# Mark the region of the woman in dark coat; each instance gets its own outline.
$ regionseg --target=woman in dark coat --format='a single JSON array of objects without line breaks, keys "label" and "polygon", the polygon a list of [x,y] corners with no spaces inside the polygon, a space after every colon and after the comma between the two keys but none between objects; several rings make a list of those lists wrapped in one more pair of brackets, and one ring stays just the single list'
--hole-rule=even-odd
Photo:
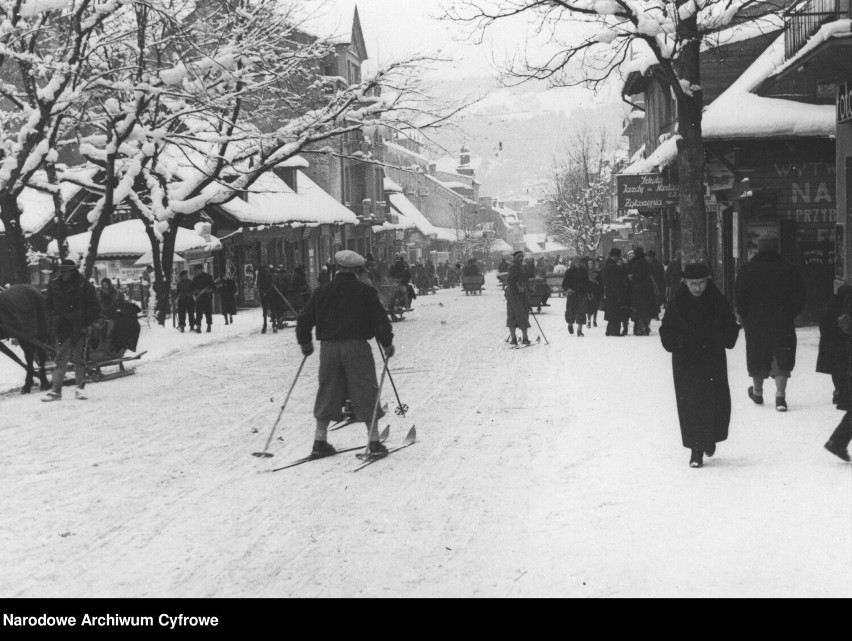
[{"label": "woman in dark coat", "polygon": [[637,247],[628,267],[628,279],[630,283],[630,302],[634,324],[633,335],[646,336],[650,334],[650,319],[658,314],[659,307],[657,306],[650,266],[646,260],[643,248]]},{"label": "woman in dark coat", "polygon": [[601,276],[605,299],[604,308],[607,325],[606,336],[621,336],[621,326],[624,316],[624,309],[628,304],[628,289],[626,277],[619,263],[621,256],[621,250],[617,248],[612,248],[609,253],[609,257],[604,265]]},{"label": "woman in dark coat", "polygon": [[226,325],[233,323],[233,315],[237,313],[235,298],[237,291],[237,284],[233,277],[230,273],[226,273],[217,282],[222,314]]},{"label": "woman in dark coat", "polygon": [[683,283],[676,291],[668,305],[660,328],[660,336],[664,348],[671,353],[676,399],[683,446],[691,450],[690,467],[703,466],[703,453],[712,456],[715,452],[716,444],[727,439],[731,408],[731,402],[727,371],[726,349],[734,348],[740,328],[728,302],[711,281],[709,268],[705,264],[697,263],[686,266],[683,273]]}]

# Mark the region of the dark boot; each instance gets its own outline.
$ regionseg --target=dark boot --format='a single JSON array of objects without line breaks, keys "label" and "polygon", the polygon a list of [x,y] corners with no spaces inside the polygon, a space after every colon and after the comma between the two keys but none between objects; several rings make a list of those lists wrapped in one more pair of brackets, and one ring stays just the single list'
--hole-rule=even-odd
[{"label": "dark boot", "polygon": [[569,335],[574,333],[573,323],[569,323],[568,326]]},{"label": "dark boot", "polygon": [[691,456],[689,464],[693,468],[698,468],[703,467],[703,459],[702,452],[700,448],[692,448],[691,452]]},{"label": "dark boot", "polygon": [[326,441],[315,440],[311,454],[312,457],[319,458],[330,456],[336,454],[336,449]]}]

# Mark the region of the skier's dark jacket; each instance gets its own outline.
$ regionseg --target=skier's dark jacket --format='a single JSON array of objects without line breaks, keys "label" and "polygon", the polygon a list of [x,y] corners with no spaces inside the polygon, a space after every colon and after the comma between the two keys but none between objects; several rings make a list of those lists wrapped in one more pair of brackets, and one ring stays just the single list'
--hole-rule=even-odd
[{"label": "skier's dark jacket", "polygon": [[[215,289],[215,284],[211,275],[203,271],[196,274],[191,281],[196,297],[200,298],[203,296],[212,296],[212,293]],[[205,288],[210,291],[204,292]]]},{"label": "skier's dark jacket", "polygon": [[397,260],[391,267],[388,273],[388,277],[399,279],[404,285],[411,281],[411,275],[410,271],[402,260]]},{"label": "skier's dark jacket", "polygon": [[394,339],[390,321],[379,299],[377,289],[358,280],[354,273],[340,272],[328,283],[319,286],[312,295],[297,321],[296,335],[299,345],[311,342],[311,329],[316,326],[316,339],[321,341],[360,339],[369,340],[376,336],[383,347],[389,347]]}]

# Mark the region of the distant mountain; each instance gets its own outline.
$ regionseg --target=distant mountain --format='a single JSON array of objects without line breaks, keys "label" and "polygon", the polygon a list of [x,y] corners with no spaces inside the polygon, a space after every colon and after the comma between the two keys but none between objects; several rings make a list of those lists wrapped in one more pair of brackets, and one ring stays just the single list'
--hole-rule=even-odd
[{"label": "distant mountain", "polygon": [[541,198],[541,186],[549,176],[555,159],[563,155],[566,142],[573,129],[585,121],[608,127],[616,136],[620,134],[627,107],[616,93],[596,94],[581,88],[546,89],[542,84],[526,84],[515,87],[499,87],[495,78],[482,77],[442,81],[440,88],[443,95],[458,100],[482,98],[456,120],[456,127],[441,131],[434,137],[443,149],[435,149],[436,157],[448,153],[456,158],[463,143],[470,149],[476,169],[476,177],[482,184],[479,194],[500,197],[525,195],[532,198]]}]

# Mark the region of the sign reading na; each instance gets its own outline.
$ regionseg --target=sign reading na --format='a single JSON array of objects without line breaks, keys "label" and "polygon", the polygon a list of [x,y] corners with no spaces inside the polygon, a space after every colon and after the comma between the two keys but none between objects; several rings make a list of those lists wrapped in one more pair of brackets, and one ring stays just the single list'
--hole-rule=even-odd
[{"label": "sign reading na", "polygon": [[852,120],[852,83],[848,81],[837,85],[836,109],[837,111],[837,123],[842,123]]},{"label": "sign reading na", "polygon": [[656,173],[652,174],[622,174],[616,176],[618,196],[618,209],[623,210],[629,209],[646,210],[658,209],[678,204],[679,195],[679,185],[666,182],[661,174]]}]

